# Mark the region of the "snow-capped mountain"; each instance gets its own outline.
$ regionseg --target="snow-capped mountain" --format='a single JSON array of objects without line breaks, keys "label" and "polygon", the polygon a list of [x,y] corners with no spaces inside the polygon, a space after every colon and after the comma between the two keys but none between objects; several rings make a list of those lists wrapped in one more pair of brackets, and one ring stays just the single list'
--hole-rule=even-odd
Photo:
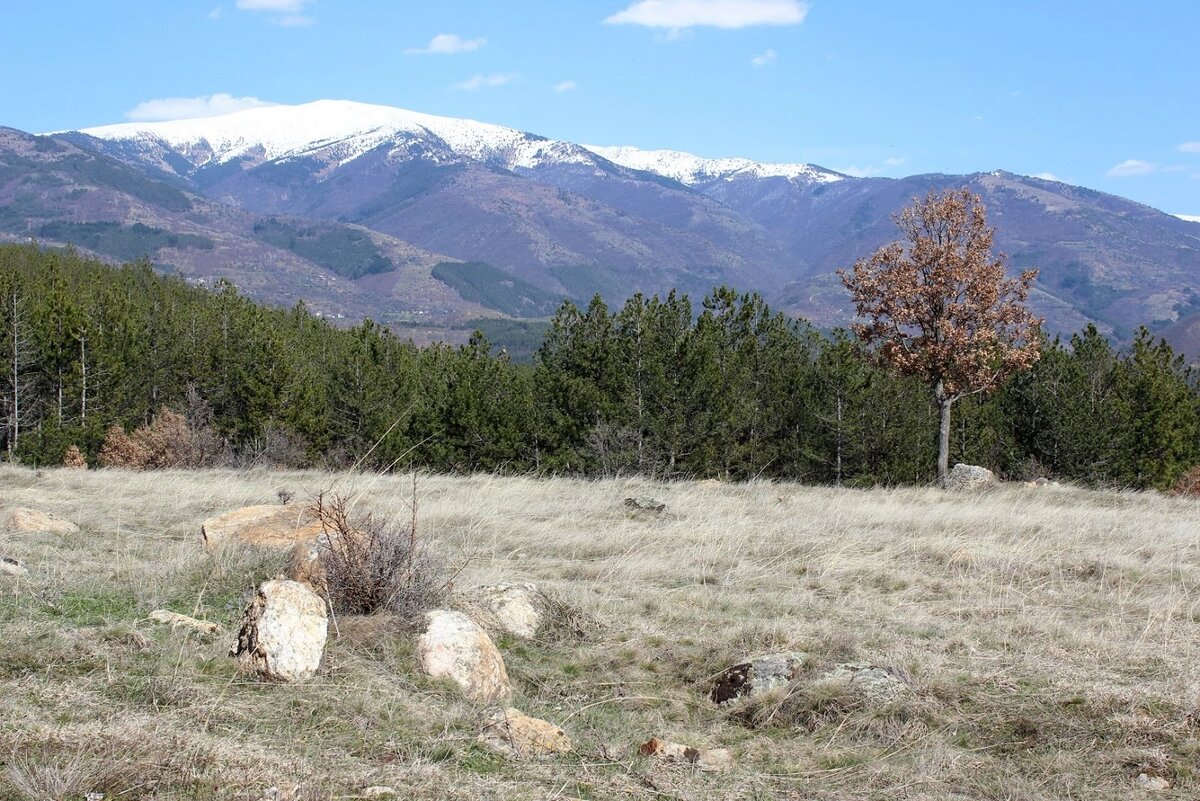
[{"label": "snow-capped mountain", "polygon": [[196,169],[243,159],[257,163],[315,157],[332,166],[342,166],[382,146],[389,146],[393,157],[417,156],[440,164],[470,160],[514,170],[533,170],[546,165],[579,165],[598,167],[596,157],[630,169],[653,173],[689,185],[715,180],[778,177],[823,184],[847,177],[810,164],[769,164],[742,158],[708,159],[678,151],[580,145],[551,139],[499,125],[431,115],[398,108],[340,100],[321,100],[299,105],[277,105],[252,108],[218,116],[162,122],[126,123],[83,129],[79,133],[139,149],[145,154],[168,149],[180,154]]},{"label": "snow-capped mountain", "polygon": [[632,147],[613,147],[585,145],[588,150],[612,162],[629,168],[653,173],[676,180],[686,185],[693,185],[716,180],[732,180],[740,178],[764,178],[779,177],[811,183],[829,183],[842,180],[847,176],[809,164],[799,163],[763,163],[744,158],[725,158],[707,159],[684,152],[669,150],[643,150]]},{"label": "snow-capped mountain", "polygon": [[[845,294],[833,273],[897,236],[891,214],[932,189],[968,187],[982,196],[998,229],[997,246],[1011,255],[1014,268],[1041,267],[1034,305],[1055,332],[1073,332],[1090,320],[1109,330],[1200,314],[1200,240],[1194,224],[1112,196],[1055,182],[995,171],[964,175],[921,175],[902,179],[854,178],[809,164],[770,164],[743,158],[711,159],[673,150],[586,146],[496,125],[355,102],[326,100],[301,105],[261,107],[202,119],[113,125],[53,135],[57,141],[96,158],[93,176],[121,176],[110,190],[138,196],[116,212],[63,169],[67,212],[82,235],[96,237],[92,222],[129,227],[136,222],[187,233],[188,215],[150,207],[180,191],[206,198],[215,220],[228,210],[258,250],[245,250],[241,284],[266,286],[281,280],[262,247],[280,248],[344,279],[375,287],[396,277],[387,265],[413,264],[397,241],[420,253],[491,265],[492,287],[463,286],[461,299],[489,303],[488,295],[538,299],[504,308],[541,309],[563,295],[586,301],[597,291],[613,302],[635,292],[664,292],[674,288],[699,297],[719,283],[761,292],[780,307],[824,324],[846,323],[850,314]],[[222,236],[206,234],[216,243],[213,250],[162,248],[163,260],[181,270],[224,256]],[[0,214],[0,233],[44,237],[70,229],[53,217],[12,223]],[[14,204],[45,183],[35,175],[9,192]],[[21,173],[30,157],[23,151],[1,166]],[[380,318],[401,300],[378,297]],[[365,231],[391,238],[370,247]],[[394,292],[412,292],[411,275]],[[423,297],[435,297],[428,275]]]}]

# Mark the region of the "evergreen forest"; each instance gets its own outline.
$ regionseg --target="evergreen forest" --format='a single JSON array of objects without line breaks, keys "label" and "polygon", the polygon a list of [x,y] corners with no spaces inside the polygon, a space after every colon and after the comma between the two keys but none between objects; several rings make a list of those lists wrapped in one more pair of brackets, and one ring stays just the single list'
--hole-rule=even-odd
[{"label": "evergreen forest", "polygon": [[[117,268],[64,251],[28,245],[0,245],[0,451],[3,459],[34,465],[59,465],[73,445],[95,466],[114,424],[132,432],[168,408],[217,445],[205,451],[205,464],[343,467],[358,464],[375,469],[414,465],[437,471],[606,476],[634,473],[664,478],[779,479],[860,486],[926,483],[933,479],[938,413],[926,385],[881,370],[842,332],[829,335],[770,309],[760,296],[720,287],[696,303],[686,296],[635,297],[611,309],[598,296],[585,308],[563,302],[531,364],[516,361],[477,331],[467,345],[419,347],[371,321],[340,330],[299,305],[287,310],[256,305],[227,283],[209,289],[157,274],[146,260]],[[1111,487],[1170,489],[1200,458],[1200,396],[1194,375],[1168,345],[1141,329],[1129,348],[1117,349],[1092,326],[1068,339],[1044,341],[1041,360],[993,390],[955,405],[950,460],[985,465],[1011,479],[1053,478]]]}]

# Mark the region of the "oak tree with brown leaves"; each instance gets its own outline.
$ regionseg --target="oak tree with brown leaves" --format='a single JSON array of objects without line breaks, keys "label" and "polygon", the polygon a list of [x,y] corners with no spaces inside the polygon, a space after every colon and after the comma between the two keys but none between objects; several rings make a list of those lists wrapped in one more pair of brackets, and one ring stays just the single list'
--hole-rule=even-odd
[{"label": "oak tree with brown leaves", "polygon": [[1011,279],[1005,279],[1005,256],[991,254],[995,229],[988,225],[982,199],[965,189],[930,193],[893,217],[906,240],[888,244],[839,274],[852,297],[860,321],[852,326],[858,338],[872,348],[883,363],[902,373],[919,377],[928,383],[940,411],[938,477],[943,487],[947,483],[951,406],[957,399],[989,390],[1010,373],[1030,367],[1039,357],[1038,319],[1023,305],[1038,271],[1030,269]]}]

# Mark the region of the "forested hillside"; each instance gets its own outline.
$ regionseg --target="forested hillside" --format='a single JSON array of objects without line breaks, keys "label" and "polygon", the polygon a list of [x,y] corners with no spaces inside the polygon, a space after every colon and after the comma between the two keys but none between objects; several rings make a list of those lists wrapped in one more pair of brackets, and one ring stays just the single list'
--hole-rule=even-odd
[{"label": "forested hillside", "polygon": [[[0,247],[0,446],[6,460],[57,465],[73,443],[95,464],[110,425],[144,426],[163,406],[184,414],[190,428],[220,445],[204,454],[209,463],[388,466],[411,463],[437,470],[602,474],[635,472],[662,477],[782,478],[863,485],[929,481],[932,476],[936,413],[926,388],[875,369],[844,337],[825,338],[808,326],[771,311],[759,296],[719,288],[695,307],[686,296],[634,297],[614,311],[597,298],[584,310],[567,303],[559,310],[533,365],[516,364],[477,334],[468,345],[418,348],[371,321],[338,331],[300,306],[286,311],[255,305],[226,283],[209,290],[156,274],[146,262],[115,268],[68,252],[13,245]],[[1067,342],[1047,342],[1040,363],[991,394],[963,401],[957,411],[951,458],[994,467],[1013,479],[1039,475],[1132,487],[1169,487],[1200,458],[1199,403],[1192,377],[1169,347],[1142,332],[1128,352],[1118,353],[1091,327]]]}]

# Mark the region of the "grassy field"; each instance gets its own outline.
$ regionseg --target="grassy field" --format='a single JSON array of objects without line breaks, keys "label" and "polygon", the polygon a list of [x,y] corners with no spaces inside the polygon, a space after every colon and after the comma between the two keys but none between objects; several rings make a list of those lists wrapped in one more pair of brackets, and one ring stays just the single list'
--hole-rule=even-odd
[{"label": "grassy field", "polygon": [[[1200,797],[1200,502],[1153,495],[1007,486],[977,494],[949,494],[935,489],[849,490],[763,483],[709,487],[688,483],[423,477],[418,488],[420,533],[459,573],[457,589],[501,581],[531,581],[603,623],[582,639],[499,640],[516,690],[514,706],[564,727],[579,752],[549,761],[512,762],[476,744],[482,710],[414,670],[414,635],[387,618],[338,619],[320,677],[300,685],[271,684],[238,673],[227,652],[249,590],[281,569],[283,557],[244,550],[202,551],[199,525],[210,514],[253,503],[275,503],[280,489],[304,498],[331,487],[362,494],[359,508],[407,522],[410,478],[302,473],[35,471],[0,467],[0,507],[32,506],[66,516],[82,527],[75,535],[0,533],[0,553],[26,562],[30,576],[0,579],[0,799],[78,798],[93,790],[113,798],[258,799],[273,786],[278,799],[354,798],[369,786],[390,785],[405,799],[1100,799]],[[912,691],[882,706],[815,691],[804,681],[753,706],[716,707],[706,697],[714,675],[746,656],[785,649],[805,651],[811,676],[839,662],[861,661],[891,668]],[[738,766],[722,775],[657,764],[636,753],[651,736],[733,751]],[[160,606],[220,622],[226,634],[212,637],[164,628],[145,619]],[[640,494],[668,504],[662,515],[633,514],[621,501]],[[1166,778],[1172,789],[1154,792],[1136,784],[1139,773]]]}]

